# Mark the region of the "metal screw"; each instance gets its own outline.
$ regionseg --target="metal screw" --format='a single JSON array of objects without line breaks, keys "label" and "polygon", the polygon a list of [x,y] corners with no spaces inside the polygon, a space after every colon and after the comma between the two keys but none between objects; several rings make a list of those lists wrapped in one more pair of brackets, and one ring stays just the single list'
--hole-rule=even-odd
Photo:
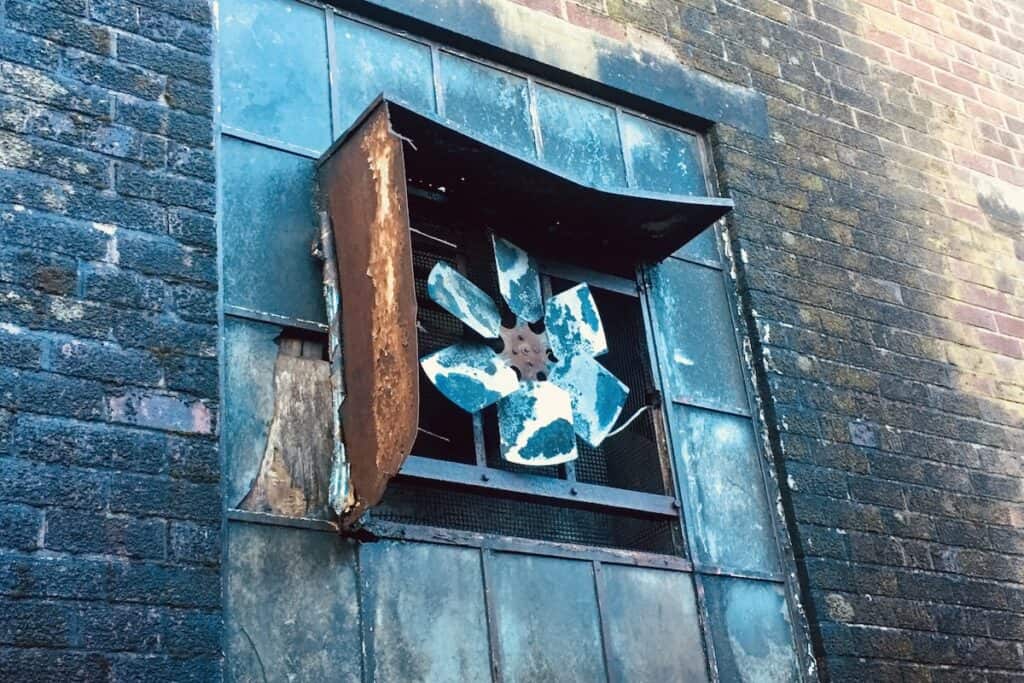
[{"label": "metal screw", "polygon": [[489,481],[490,478],[488,474],[482,474],[481,476],[481,480],[485,482]]},{"label": "metal screw", "polygon": [[570,494],[573,495],[578,495],[578,491],[577,488],[573,487],[571,488],[570,489]]}]

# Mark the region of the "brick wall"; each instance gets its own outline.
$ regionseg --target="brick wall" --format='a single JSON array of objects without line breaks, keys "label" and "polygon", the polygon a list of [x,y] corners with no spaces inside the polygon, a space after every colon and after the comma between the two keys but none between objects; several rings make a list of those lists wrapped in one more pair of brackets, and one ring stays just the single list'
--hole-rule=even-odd
[{"label": "brick wall", "polygon": [[747,319],[756,337],[753,350],[780,469],[822,673],[835,681],[1020,681],[1024,664],[1024,349],[1024,6],[1012,0],[681,0],[530,1],[523,3],[618,39],[674,51],[682,62],[726,80],[754,87],[768,95],[771,137],[761,140],[724,128],[715,133],[722,183],[738,204],[729,229]]},{"label": "brick wall", "polygon": [[215,202],[212,138],[211,6],[204,0],[0,0],[0,680],[62,681],[210,680],[220,671],[220,543],[219,462],[214,436],[217,412]]}]

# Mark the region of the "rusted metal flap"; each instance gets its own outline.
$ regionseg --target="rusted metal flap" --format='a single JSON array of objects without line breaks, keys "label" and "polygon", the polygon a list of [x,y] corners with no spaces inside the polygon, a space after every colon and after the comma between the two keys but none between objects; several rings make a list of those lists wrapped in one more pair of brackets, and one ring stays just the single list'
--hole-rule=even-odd
[{"label": "rusted metal flap", "polygon": [[419,411],[416,312],[405,169],[401,139],[391,130],[387,102],[382,101],[322,159],[319,170],[320,189],[334,232],[341,293],[342,342],[345,370],[346,401],[341,412],[355,503],[341,515],[341,527],[351,526],[367,508],[379,503],[388,482],[399,470],[414,442]]}]

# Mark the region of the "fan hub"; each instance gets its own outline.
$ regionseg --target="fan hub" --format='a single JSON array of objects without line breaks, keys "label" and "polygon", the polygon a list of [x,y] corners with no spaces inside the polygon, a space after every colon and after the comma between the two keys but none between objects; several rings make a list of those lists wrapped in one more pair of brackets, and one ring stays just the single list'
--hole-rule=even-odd
[{"label": "fan hub", "polygon": [[551,363],[549,357],[550,349],[545,333],[532,330],[527,323],[521,323],[514,327],[501,327],[500,336],[504,345],[500,355],[511,367],[515,368],[519,375],[521,380],[545,380],[549,373],[549,367]]}]

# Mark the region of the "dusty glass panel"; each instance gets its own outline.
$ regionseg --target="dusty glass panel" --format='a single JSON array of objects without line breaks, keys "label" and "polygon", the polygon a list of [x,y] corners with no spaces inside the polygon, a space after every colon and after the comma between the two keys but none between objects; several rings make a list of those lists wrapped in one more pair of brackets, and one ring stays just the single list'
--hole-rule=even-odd
[{"label": "dusty glass panel", "polygon": [[543,158],[550,165],[573,179],[601,187],[625,187],[625,173],[615,112],[612,108],[538,84],[535,88],[536,106],[543,145]]},{"label": "dusty glass panel", "polygon": [[219,5],[219,41],[222,123],[278,140],[321,151],[330,143],[330,113],[327,50],[324,12],[313,7],[284,0],[223,0]]},{"label": "dusty glass panel", "polygon": [[674,406],[673,440],[677,454],[677,475],[680,479],[693,552],[696,560],[739,572],[774,574],[778,571],[778,561],[768,501],[763,482],[757,446],[750,419],[699,409]]},{"label": "dusty glass panel", "polygon": [[715,227],[711,226],[702,232],[681,248],[674,253],[674,255],[684,258],[692,259],[706,263],[716,265],[720,264],[720,259],[716,243]]},{"label": "dusty glass panel", "polygon": [[385,681],[420,681],[460,683],[464,681],[485,681],[490,679],[489,646],[479,550],[441,545],[384,541],[360,546],[360,557],[364,610],[373,632],[373,669],[368,680]]},{"label": "dusty glass panel", "polygon": [[390,98],[426,113],[434,112],[434,92],[430,48],[425,45],[336,15],[335,20],[335,40],[338,70],[335,83],[340,96],[340,126],[338,135],[350,127],[376,96],[383,92]]},{"label": "dusty glass panel", "polygon": [[496,553],[486,558],[488,569],[488,586],[491,591],[498,636],[498,655],[503,681],[605,681],[599,618],[592,566],[589,562],[536,556]]},{"label": "dusty glass panel", "polygon": [[778,584],[742,579],[704,576],[701,580],[703,584],[720,680],[747,683],[785,683],[800,680],[790,621],[783,588]]},{"label": "dusty glass panel", "polygon": [[273,381],[275,360],[278,352],[277,339],[282,330],[279,326],[227,317],[224,324],[224,392],[223,439],[227,457],[228,469],[225,487],[226,502],[229,507],[237,507],[258,475],[261,457],[265,449],[274,403]]},{"label": "dusty glass panel", "polygon": [[304,320],[325,321],[319,262],[312,257],[310,247],[317,234],[312,203],[313,160],[231,138],[225,138],[221,146],[223,194],[222,216],[224,300],[226,304]]},{"label": "dusty glass panel", "polygon": [[[687,682],[707,680],[707,670],[692,578],[689,574],[621,565],[603,564],[602,569],[604,588],[602,603],[608,636],[607,646],[611,680],[641,683]],[[667,639],[671,639],[671,646],[657,647]]]},{"label": "dusty glass panel", "polygon": [[337,534],[282,527],[233,522],[228,525],[227,577],[225,615],[225,679],[231,682],[270,681],[336,681],[349,683],[361,680],[361,633],[353,545],[338,539]]},{"label": "dusty glass panel", "polygon": [[651,309],[655,319],[654,333],[667,383],[666,392],[670,398],[679,398],[712,408],[744,412],[748,410],[744,376],[729,309],[729,304],[722,275],[718,270],[674,259],[667,259],[652,269]]},{"label": "dusty glass panel", "polygon": [[527,80],[509,73],[442,52],[440,56],[441,85],[445,117],[459,128],[492,145],[525,157],[535,156],[535,146],[530,122]]},{"label": "dusty glass panel", "polygon": [[707,195],[707,187],[699,153],[698,140],[694,135],[626,113],[622,118],[622,140],[624,149],[632,169],[635,185],[641,189],[675,194],[703,196]]}]

